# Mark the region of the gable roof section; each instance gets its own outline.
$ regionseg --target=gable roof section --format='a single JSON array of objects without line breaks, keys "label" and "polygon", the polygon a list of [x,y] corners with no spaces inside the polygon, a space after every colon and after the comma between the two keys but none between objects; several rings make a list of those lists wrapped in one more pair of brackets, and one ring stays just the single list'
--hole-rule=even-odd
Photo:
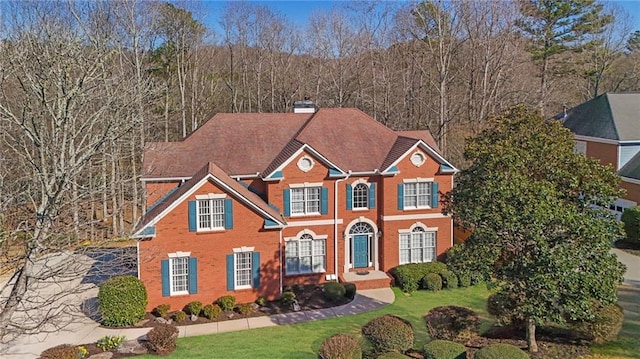
[{"label": "gable roof section", "polygon": [[640,180],[640,151],[620,169],[618,173],[621,177],[632,178],[630,179]]},{"label": "gable roof section", "polygon": [[226,193],[242,201],[264,216],[268,217],[277,224],[284,225],[286,224],[280,213],[266,203],[260,197],[238,182],[227,175],[222,169],[211,162],[203,167],[190,179],[175,190],[162,201],[145,214],[142,220],[136,228],[134,233],[137,235],[141,234],[148,225],[154,224],[161,219],[171,211],[173,206],[181,202],[194,191],[202,185],[206,180],[210,180],[224,188]]},{"label": "gable roof section", "polygon": [[564,126],[570,129],[575,135],[599,138],[618,141],[636,141],[640,140],[640,93],[605,93],[593,99],[568,110],[566,116],[556,116],[562,119]]}]

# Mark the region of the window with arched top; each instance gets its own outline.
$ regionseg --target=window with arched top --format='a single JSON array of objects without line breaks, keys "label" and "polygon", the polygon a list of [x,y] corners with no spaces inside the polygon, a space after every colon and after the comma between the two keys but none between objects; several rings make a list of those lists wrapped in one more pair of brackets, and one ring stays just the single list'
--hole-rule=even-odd
[{"label": "window with arched top", "polygon": [[436,260],[436,231],[426,231],[422,226],[417,226],[410,232],[404,232],[399,234],[400,258],[400,264],[430,262]]},{"label": "window with arched top", "polygon": [[286,271],[287,275],[326,272],[326,246],[324,238],[314,238],[311,234],[305,233],[296,239],[292,239],[286,242],[285,248],[286,266]]},{"label": "window with arched top", "polygon": [[364,209],[368,208],[369,196],[369,188],[366,184],[360,183],[354,186],[352,191],[353,197],[353,209]]},{"label": "window with arched top", "polygon": [[365,222],[359,222],[354,225],[350,228],[349,234],[371,234],[373,233],[373,229],[371,225]]}]

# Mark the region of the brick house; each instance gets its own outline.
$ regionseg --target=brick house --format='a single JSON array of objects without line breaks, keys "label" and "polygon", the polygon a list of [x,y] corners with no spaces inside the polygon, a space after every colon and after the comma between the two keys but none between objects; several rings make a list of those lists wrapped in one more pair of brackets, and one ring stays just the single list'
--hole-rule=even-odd
[{"label": "brick house", "polygon": [[357,109],[317,109],[307,107],[288,113],[219,113],[181,142],[151,143],[145,148],[142,175],[147,197],[147,211],[133,236],[138,240],[139,277],[146,285],[149,297],[148,310],[166,302],[176,309],[195,299],[207,304],[224,295],[235,295],[238,302],[251,302],[258,298],[277,299],[284,286],[301,283],[309,284],[335,280],[356,282],[359,289],[389,286],[388,271],[401,263],[436,261],[452,244],[452,219],[440,213],[440,194],[451,191],[455,167],[441,156],[433,137],[426,131],[393,131]]},{"label": "brick house", "polygon": [[640,93],[606,93],[568,110],[557,117],[562,119],[564,125],[574,133],[576,151],[598,159],[604,164],[610,164],[621,177],[621,188],[626,189],[626,196],[618,199],[609,209],[619,218],[624,209],[640,204]]}]

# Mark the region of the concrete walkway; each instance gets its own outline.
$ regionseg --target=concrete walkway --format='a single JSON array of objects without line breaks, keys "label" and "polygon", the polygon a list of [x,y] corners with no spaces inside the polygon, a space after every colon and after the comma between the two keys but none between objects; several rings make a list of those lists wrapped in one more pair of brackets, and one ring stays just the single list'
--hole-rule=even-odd
[{"label": "concrete walkway", "polygon": [[[371,311],[391,303],[396,299],[391,288],[384,288],[359,291],[353,301],[345,305],[331,308],[265,316],[178,327],[180,337],[194,336],[227,332],[289,324],[340,317]],[[95,322],[86,317],[58,332],[32,336],[22,337],[10,342],[6,348],[2,348],[0,357],[7,359],[26,359],[37,358],[43,350],[61,344],[72,344],[76,345],[95,342],[100,338],[106,335],[126,336],[126,340],[136,339],[144,335],[152,328],[112,329],[102,328]]]}]

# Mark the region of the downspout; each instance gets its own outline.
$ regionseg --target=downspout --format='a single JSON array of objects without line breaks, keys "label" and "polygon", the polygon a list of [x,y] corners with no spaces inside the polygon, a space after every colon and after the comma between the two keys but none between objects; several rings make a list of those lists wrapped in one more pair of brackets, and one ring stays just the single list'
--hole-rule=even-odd
[{"label": "downspout", "polygon": [[347,180],[351,175],[353,171],[349,170],[346,177],[342,179],[337,179],[334,183],[334,265],[335,281],[338,282],[338,221],[337,223],[338,217],[338,183]]},{"label": "downspout", "polygon": [[139,246],[140,240],[138,239],[136,239],[136,245],[137,267],[137,277],[140,281],[140,244]]},{"label": "downspout", "polygon": [[283,292],[283,275],[282,273],[285,268],[284,267],[282,260],[282,246],[283,236],[282,234],[283,228],[280,228],[279,235],[279,261],[281,266],[279,276],[279,284],[280,296],[282,296]]}]

